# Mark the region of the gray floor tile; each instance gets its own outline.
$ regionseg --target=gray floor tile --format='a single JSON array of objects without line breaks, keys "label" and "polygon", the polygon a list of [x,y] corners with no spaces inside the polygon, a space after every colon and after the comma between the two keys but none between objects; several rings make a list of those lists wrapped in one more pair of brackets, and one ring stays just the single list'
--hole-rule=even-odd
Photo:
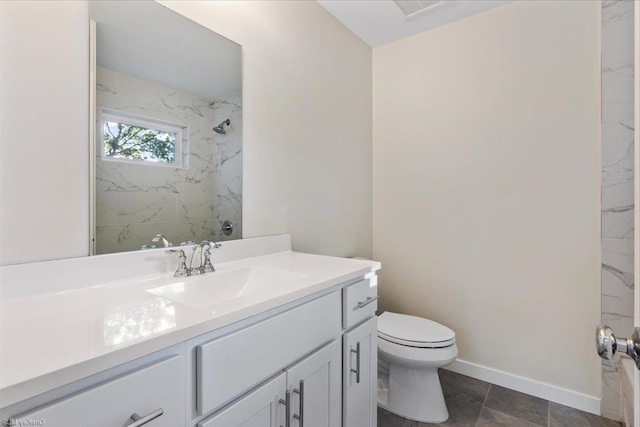
[{"label": "gray floor tile", "polygon": [[476,395],[484,400],[489,390],[490,384],[486,382],[446,370],[440,369],[439,372],[440,381],[444,392],[458,389],[463,390],[473,395]]},{"label": "gray floor tile", "polygon": [[523,419],[512,416],[496,410],[484,407],[477,422],[476,426],[479,427],[505,426],[514,427],[536,427],[537,425]]},{"label": "gray floor tile", "polygon": [[482,381],[448,371],[444,370],[439,370],[440,379],[445,399],[449,413],[449,418],[446,422],[439,424],[427,424],[414,422],[410,422],[407,427],[441,426],[474,427],[481,411],[483,403],[490,388],[490,384]]},{"label": "gray floor tile", "polygon": [[492,385],[485,403],[486,407],[499,411],[517,418],[523,419],[535,424],[546,427],[548,424],[548,416],[549,404],[546,400],[515,391],[507,389],[503,387]]},{"label": "gray floor tile", "polygon": [[561,405],[556,403],[550,402],[549,413],[549,427],[621,427],[621,423],[598,416]]},{"label": "gray floor tile", "polygon": [[378,408],[377,421],[377,427],[406,427],[409,421],[392,413],[381,408]]}]

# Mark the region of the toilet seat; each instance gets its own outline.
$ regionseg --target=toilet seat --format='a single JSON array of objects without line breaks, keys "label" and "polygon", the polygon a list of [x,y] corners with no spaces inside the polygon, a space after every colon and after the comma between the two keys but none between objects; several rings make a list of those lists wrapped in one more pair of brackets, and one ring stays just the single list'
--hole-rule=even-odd
[{"label": "toilet seat", "polygon": [[378,317],[378,337],[387,341],[400,345],[421,348],[441,348],[450,346],[455,344],[455,333],[450,329],[436,322],[419,317],[389,312],[385,312]]}]

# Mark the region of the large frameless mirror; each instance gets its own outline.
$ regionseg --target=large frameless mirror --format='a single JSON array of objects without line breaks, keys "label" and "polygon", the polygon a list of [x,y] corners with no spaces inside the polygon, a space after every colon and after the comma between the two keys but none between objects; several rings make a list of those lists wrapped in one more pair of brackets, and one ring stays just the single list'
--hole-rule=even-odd
[{"label": "large frameless mirror", "polygon": [[121,252],[210,240],[216,241],[242,238],[242,109],[241,46],[153,1],[91,1],[92,37],[92,122],[95,126],[93,149],[95,184],[92,191],[92,245],[94,254]]}]

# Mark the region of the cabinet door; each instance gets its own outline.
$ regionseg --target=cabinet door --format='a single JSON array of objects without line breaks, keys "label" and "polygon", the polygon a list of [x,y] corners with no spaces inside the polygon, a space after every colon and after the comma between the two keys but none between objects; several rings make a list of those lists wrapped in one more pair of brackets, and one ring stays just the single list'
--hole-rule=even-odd
[{"label": "cabinet door", "polygon": [[344,370],[343,374],[344,414],[344,426],[353,427],[375,427],[377,423],[377,318],[374,317],[343,335],[343,350]]},{"label": "cabinet door", "polygon": [[341,425],[341,373],[342,367],[340,341],[334,341],[315,352],[287,370],[287,388],[291,393],[291,412],[290,427],[333,427]]},{"label": "cabinet door", "polygon": [[281,374],[238,400],[228,407],[209,418],[199,423],[197,427],[278,427],[284,423],[285,406],[280,403],[280,399],[285,400],[286,380],[286,373]]}]

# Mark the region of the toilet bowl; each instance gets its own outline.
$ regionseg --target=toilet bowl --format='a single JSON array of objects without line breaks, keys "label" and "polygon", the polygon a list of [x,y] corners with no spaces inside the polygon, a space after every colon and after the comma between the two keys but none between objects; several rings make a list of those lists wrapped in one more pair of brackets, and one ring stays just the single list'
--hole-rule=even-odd
[{"label": "toilet bowl", "polygon": [[458,351],[455,341],[455,333],[451,329],[430,320],[418,317],[388,312],[384,312],[378,318],[378,406],[398,415],[415,421],[437,423],[446,421],[449,417],[438,375],[438,368],[449,365],[456,359]]}]

